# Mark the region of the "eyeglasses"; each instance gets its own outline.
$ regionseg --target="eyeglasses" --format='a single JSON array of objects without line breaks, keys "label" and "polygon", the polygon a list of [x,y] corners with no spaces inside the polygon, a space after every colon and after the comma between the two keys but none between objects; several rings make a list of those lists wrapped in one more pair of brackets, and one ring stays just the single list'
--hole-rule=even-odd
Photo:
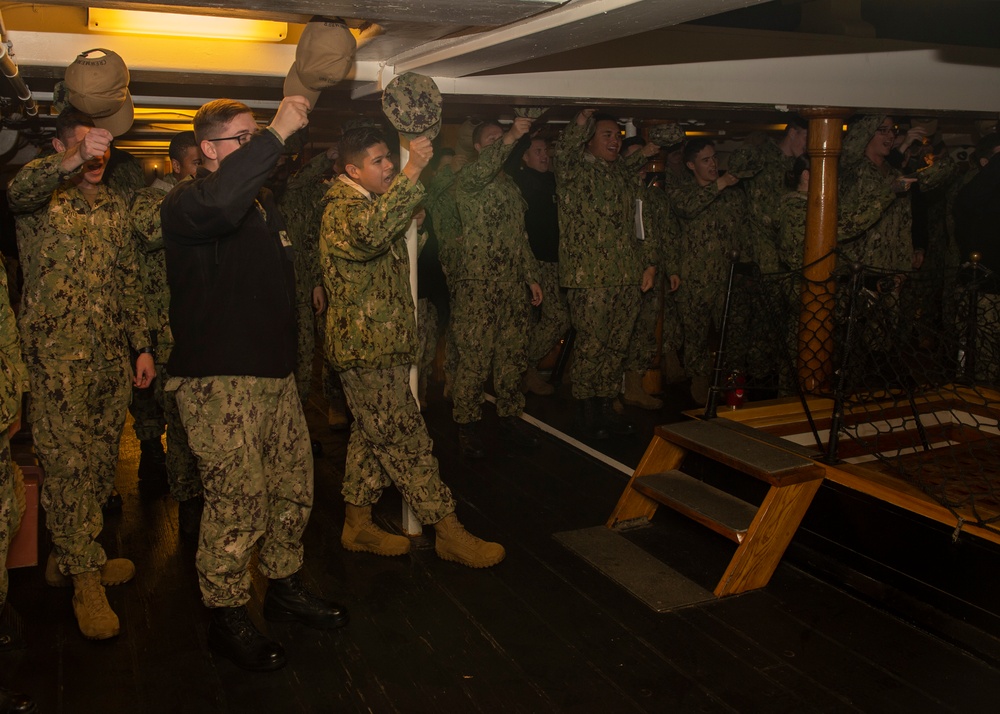
[{"label": "eyeglasses", "polygon": [[247,132],[232,136],[209,139],[208,141],[213,143],[217,142],[233,140],[238,142],[240,146],[242,146],[249,142],[252,137],[259,133],[259,131]]},{"label": "eyeglasses", "polygon": [[897,136],[899,133],[899,129],[894,126],[879,126],[876,130],[877,133],[887,135]]}]

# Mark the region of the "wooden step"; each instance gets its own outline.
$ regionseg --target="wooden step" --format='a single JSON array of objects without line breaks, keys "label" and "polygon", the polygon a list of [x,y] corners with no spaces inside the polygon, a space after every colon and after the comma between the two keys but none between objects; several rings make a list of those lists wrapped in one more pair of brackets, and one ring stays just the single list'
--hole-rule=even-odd
[{"label": "wooden step", "polygon": [[757,507],[678,470],[638,477],[633,481],[633,488],[641,493],[705,526],[737,543],[742,542],[757,512]]},{"label": "wooden step", "polygon": [[714,600],[715,594],[673,569],[614,531],[599,526],[573,531],[555,533],[554,538],[645,603],[656,612],[666,612]]},{"label": "wooden step", "polygon": [[814,442],[808,445],[799,444],[762,430],[734,420],[723,418],[719,418],[711,421],[716,425],[740,433],[753,439],[808,459],[820,459],[826,455]]},{"label": "wooden step", "polygon": [[719,425],[717,419],[705,421],[694,420],[656,427],[655,433],[659,437],[775,486],[784,486],[823,478],[825,470],[813,461],[747,435],[739,430]]}]

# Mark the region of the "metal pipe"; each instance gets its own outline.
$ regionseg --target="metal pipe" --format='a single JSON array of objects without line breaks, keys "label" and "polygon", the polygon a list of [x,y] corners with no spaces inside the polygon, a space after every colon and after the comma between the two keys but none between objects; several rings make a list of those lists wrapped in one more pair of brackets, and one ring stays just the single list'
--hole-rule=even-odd
[{"label": "metal pipe", "polygon": [[[0,45],[0,70],[10,82],[17,96],[24,108],[24,113],[30,117],[36,117],[38,113],[38,108],[30,90],[19,73],[18,67],[9,53],[7,44],[4,40]],[[3,27],[2,17],[0,17],[0,27]]]}]

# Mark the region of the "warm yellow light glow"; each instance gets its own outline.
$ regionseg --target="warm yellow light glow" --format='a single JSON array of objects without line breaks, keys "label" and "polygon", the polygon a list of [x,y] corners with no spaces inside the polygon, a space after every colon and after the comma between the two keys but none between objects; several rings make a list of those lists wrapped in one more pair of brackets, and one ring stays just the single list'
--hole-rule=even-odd
[{"label": "warm yellow light glow", "polygon": [[88,29],[93,31],[124,34],[141,34],[177,37],[198,37],[235,40],[278,41],[284,40],[287,35],[287,22],[281,22],[171,13],[93,8],[88,8]]}]

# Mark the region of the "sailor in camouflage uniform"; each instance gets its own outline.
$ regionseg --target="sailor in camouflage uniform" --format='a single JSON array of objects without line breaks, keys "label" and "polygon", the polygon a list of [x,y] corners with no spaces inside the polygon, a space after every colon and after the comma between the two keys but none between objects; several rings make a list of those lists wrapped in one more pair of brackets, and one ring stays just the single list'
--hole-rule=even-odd
[{"label": "sailor in camouflage uniform", "polygon": [[780,265],[777,253],[780,226],[779,219],[779,204],[787,191],[786,178],[796,158],[805,153],[808,137],[808,124],[803,119],[796,117],[787,123],[781,140],[777,142],[766,140],[760,144],[743,146],[735,151],[729,161],[729,172],[742,178],[741,185],[747,197],[755,250],[761,272],[768,273],[790,268],[799,268],[798,264]]},{"label": "sailor in camouflage uniform", "polygon": [[213,612],[207,638],[211,648],[248,670],[274,670],[286,664],[282,647],[259,632],[246,612],[251,593],[250,561],[256,549],[258,569],[269,579],[262,612],[269,621],[296,621],[317,629],[334,629],[347,624],[346,610],[305,590],[299,573],[305,560],[302,538],[313,504],[313,461],[305,419],[294,380],[297,339],[293,250],[272,193],[263,187],[281,156],[285,140],[308,123],[309,100],[295,95],[284,98],[267,129],[260,130],[248,106],[226,98],[203,104],[194,117],[194,129],[205,161],[194,178],[179,182],[161,202],[161,225],[166,251],[173,347],[168,365],[171,378],[164,388],[175,393],[182,421],[199,464],[205,498],[196,563],[203,602]]},{"label": "sailor in camouflage uniform", "polygon": [[651,289],[656,275],[651,243],[637,241],[634,218],[638,171],[659,148],[651,143],[628,158],[620,158],[620,129],[614,117],[594,114],[594,109],[582,111],[566,128],[557,143],[555,172],[557,181],[561,235],[559,247],[560,285],[567,288],[572,320],[576,333],[572,393],[578,401],[578,426],[585,435],[602,440],[612,433],[631,434],[636,427],[613,412],[612,402],[618,394],[627,345],[637,315],[640,292]]},{"label": "sailor in camouflage uniform", "polygon": [[[113,488],[120,439],[132,386],[148,387],[155,374],[134,243],[129,232],[123,199],[101,184],[112,135],[75,109],[66,109],[57,120],[56,154],[30,162],[17,175],[8,189],[9,204],[17,219],[18,241],[25,279],[20,320],[22,344],[32,389],[31,420],[35,449],[46,472],[41,497],[53,543],[54,565],[46,580],[59,585],[70,575],[75,589],[73,605],[82,632],[87,638],[104,639],[119,634],[119,621],[107,602],[103,586],[130,580],[135,568],[125,558],[109,561],[97,539],[103,525],[101,507]],[[129,347],[139,352],[133,380],[129,362]]]},{"label": "sailor in camouflage uniform", "polygon": [[319,267],[318,240],[322,209],[320,202],[328,187],[326,181],[338,156],[338,147],[333,146],[312,159],[289,179],[286,187],[278,202],[291,240],[295,248],[296,266],[298,329],[298,343],[296,381],[300,399],[304,406],[307,402],[311,388],[315,345],[315,318],[326,309],[326,299]]},{"label": "sailor in camouflage uniform", "polygon": [[[19,529],[26,507],[26,501],[23,477],[18,467],[12,463],[8,432],[18,427],[23,394],[28,391],[28,378],[22,358],[16,322],[10,305],[6,269],[0,256],[0,612],[4,611],[8,589],[8,576],[6,566],[9,544]],[[0,711],[19,712],[34,711],[33,704],[27,697],[0,687]],[[1,641],[9,645],[16,638],[4,632]]]},{"label": "sailor in camouflage uniform", "polygon": [[343,487],[347,515],[341,541],[346,549],[388,556],[406,554],[410,549],[409,539],[386,532],[373,523],[370,512],[386,486],[395,485],[421,524],[435,524],[437,555],[473,567],[488,567],[501,561],[506,553],[500,544],[485,542],[467,533],[454,515],[455,501],[449,489],[442,483],[430,438],[409,383],[410,364],[416,359],[417,341],[406,234],[425,189],[417,180],[433,154],[428,137],[414,138],[409,145],[410,158],[400,173],[396,174],[383,136],[375,129],[363,127],[346,132],[340,144],[346,170],[327,191],[320,240],[321,268],[330,300],[323,343],[329,360],[340,372],[347,400],[356,420],[352,423]]},{"label": "sailor in camouflage uniform", "polygon": [[475,131],[474,144],[480,157],[465,167],[459,178],[456,196],[464,231],[458,272],[451,280],[453,294],[452,323],[459,361],[453,388],[454,419],[459,425],[459,440],[464,455],[476,459],[485,455],[478,424],[482,418],[483,385],[492,370],[501,434],[510,442],[524,446],[537,443],[537,439],[520,420],[525,401],[519,385],[527,366],[526,355],[530,288],[530,305],[540,306],[543,296],[537,280],[537,264],[529,246],[524,221],[526,204],[518,188],[503,168],[517,141],[529,131],[532,120],[518,116],[507,133],[494,121],[483,122]]},{"label": "sailor in camouflage uniform", "polygon": [[173,348],[173,337],[169,320],[170,293],[167,278],[165,249],[161,228],[160,205],[164,197],[179,181],[194,175],[201,162],[198,146],[193,131],[177,133],[171,141],[168,149],[172,171],[148,187],[137,192],[131,206],[131,227],[137,246],[149,327],[156,339],[156,365],[158,377],[153,384],[155,399],[165,417],[167,428],[166,474],[171,496],[179,503],[178,517],[181,534],[197,536],[203,503],[201,482],[195,458],[191,451],[181,419],[174,392],[165,392],[164,385],[170,377],[166,366]]},{"label": "sailor in camouflage uniform", "polygon": [[700,138],[689,141],[684,150],[685,163],[693,175],[691,180],[672,189],[669,197],[671,207],[681,220],[682,237],[680,257],[680,277],[684,284],[678,292],[685,340],[684,367],[692,379],[691,394],[700,403],[707,401],[711,368],[711,340],[721,324],[731,252],[738,251],[742,260],[749,261],[755,258],[748,228],[746,195],[735,186],[740,180],[731,174],[719,175],[714,145],[710,140]]},{"label": "sailor in camouflage uniform", "polygon": [[6,565],[9,542],[17,532],[25,507],[25,498],[23,482],[16,466],[12,463],[8,434],[11,427],[19,423],[22,400],[22,395],[28,391],[28,377],[22,358],[16,322],[10,305],[6,270],[0,257],[0,613],[3,609],[8,591],[8,579]]}]

